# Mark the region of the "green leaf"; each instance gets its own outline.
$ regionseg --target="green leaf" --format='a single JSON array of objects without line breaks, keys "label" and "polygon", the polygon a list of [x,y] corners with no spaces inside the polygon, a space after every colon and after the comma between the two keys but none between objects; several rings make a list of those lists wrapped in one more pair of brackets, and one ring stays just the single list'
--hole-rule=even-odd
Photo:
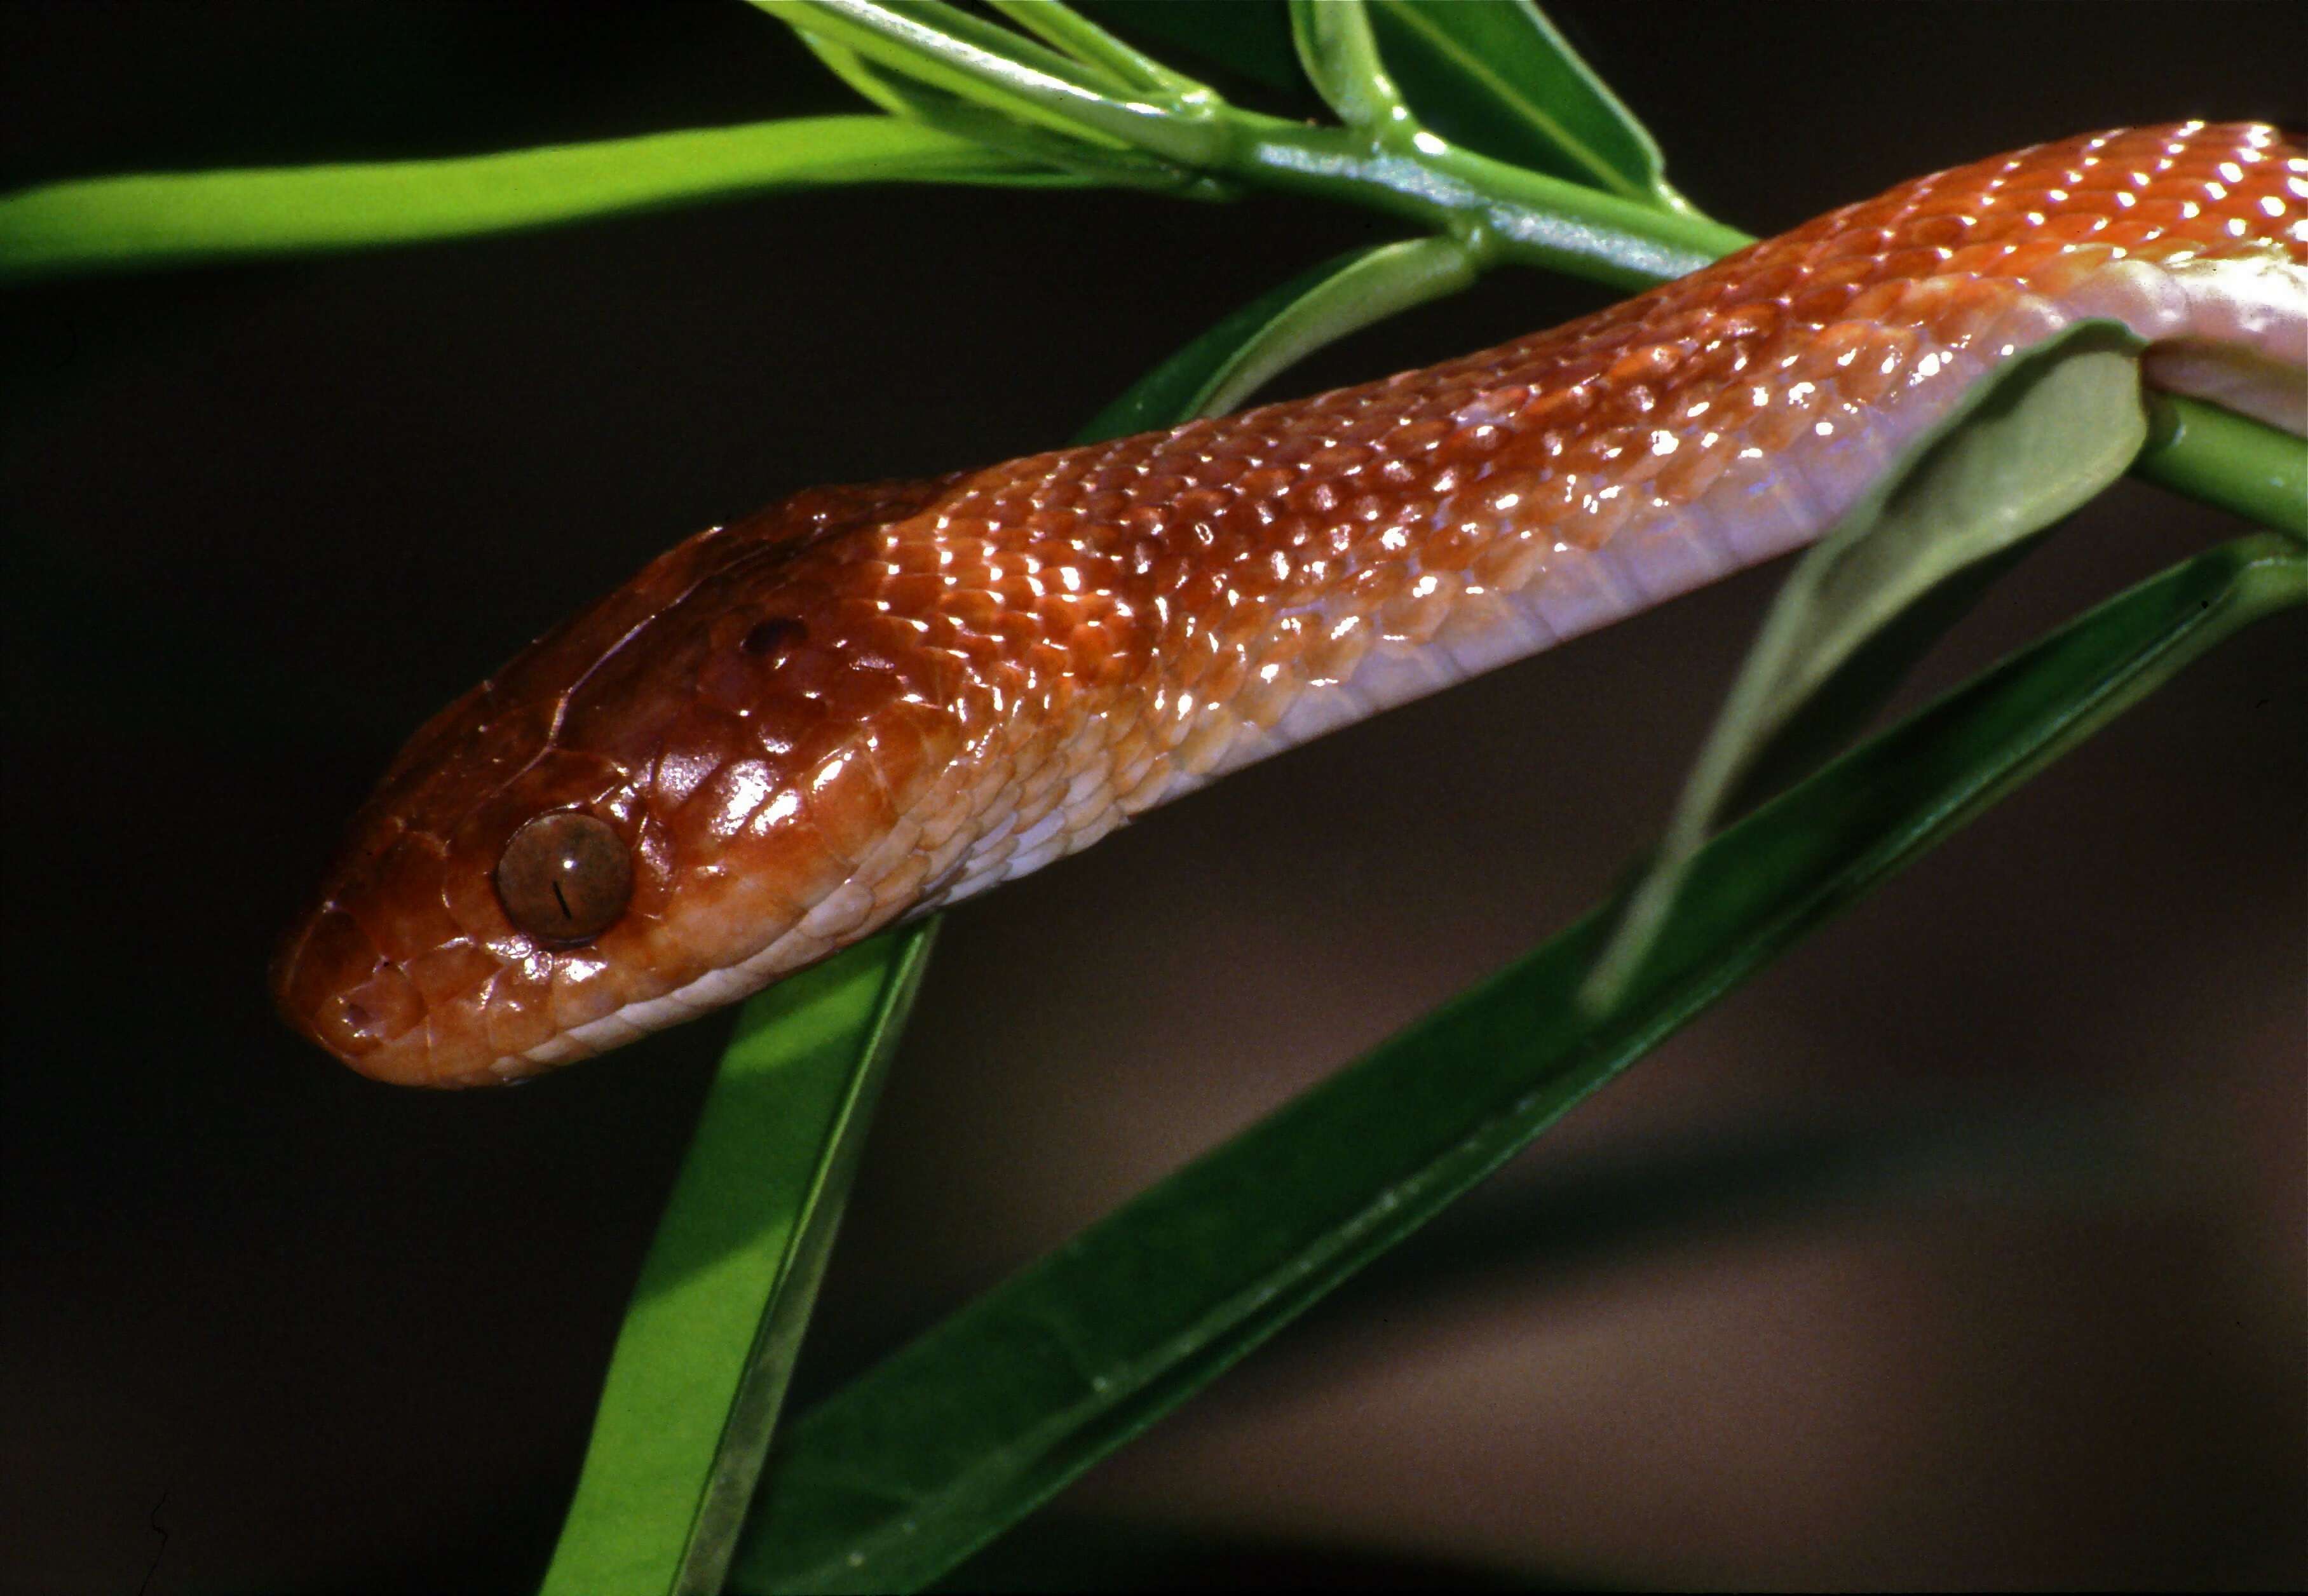
[{"label": "green leaf", "polygon": [[1430,238],[1369,247],[1341,254],[1302,274],[1230,315],[1165,362],[1095,418],[1086,432],[1089,438],[1120,436],[1231,409],[1279,372],[1323,346],[1391,314],[1472,284],[1477,270],[1461,245],[1448,238]]},{"label": "green leaf", "polygon": [[1657,857],[1632,896],[1624,924],[1596,973],[1594,1000],[1604,1002],[1644,955],[1692,859],[1761,765],[1777,776],[1801,768],[1872,713],[1901,671],[1966,607],[1978,583],[1949,590],[1950,579],[2021,545],[2121,477],[2148,434],[2138,372],[2139,340],[2115,322],[2086,322],[2070,329],[1980,382],[1954,413],[1905,450],[1805,556],[1783,586],[1691,774]]},{"label": "green leaf", "polygon": [[905,1348],[794,1424],[770,1470],[733,1567],[734,1586],[750,1592],[906,1590],[926,1584],[1203,1386],[1493,1169],[1591,1091],[1809,930],[1909,862],[2196,656],[2255,618],[2308,601],[2308,556],[2280,536],[2262,534],[2186,562],[2074,622],[1765,806],[1701,850],[1660,934],[1612,1008],[1597,1014],[1580,993],[1615,917],[1601,911],[1140,1197]]},{"label": "green leaf", "polygon": [[1435,5],[1413,0],[1371,0],[1371,22],[1388,64],[1419,119],[1454,142],[1593,188],[1675,210],[1689,208],[1665,180],[1661,153],[1648,132],[1530,0],[1468,0]]},{"label": "green leaf", "polygon": [[874,105],[895,116],[973,143],[1031,168],[1069,174],[1087,183],[1178,190],[1201,182],[1189,173],[1133,150],[1107,142],[1091,143],[1070,135],[1054,133],[1018,116],[972,101],[888,69],[808,29],[796,25],[795,35],[838,77]]},{"label": "green leaf", "polygon": [[454,159],[99,177],[53,183],[0,197],[0,280],[396,245],[515,230],[789,188],[871,182],[1068,184],[1081,179],[998,154],[968,140],[882,116],[848,116],[790,119]]},{"label": "green leaf", "polygon": [[1346,126],[1375,134],[1412,127],[1408,109],[1382,63],[1363,0],[1288,0],[1293,41],[1306,75]]},{"label": "green leaf", "polygon": [[766,1450],[887,1066],[928,957],[934,921],[880,936],[772,987],[745,1008],[640,1275],[612,1358],[581,1479],[543,1587],[548,1596],[585,1596],[593,1592],[718,1591]]},{"label": "green leaf", "polygon": [[1296,52],[1286,5],[1282,0],[1079,0],[1079,9],[1216,64],[1260,87],[1296,98],[1308,91]]},{"label": "green leaf", "polygon": [[1099,147],[1137,149],[1188,168],[1212,165],[1223,153],[1230,133],[1210,115],[1219,101],[1207,91],[1176,97],[1139,94],[1098,66],[1086,65],[1016,32],[936,0],[751,0],[754,4],[799,30],[814,33],[890,72],[1039,128]]},{"label": "green leaf", "polygon": [[1135,49],[1058,0],[987,0],[993,8],[1085,66],[1104,70],[1122,89],[1184,96],[1208,93],[1207,88]]}]

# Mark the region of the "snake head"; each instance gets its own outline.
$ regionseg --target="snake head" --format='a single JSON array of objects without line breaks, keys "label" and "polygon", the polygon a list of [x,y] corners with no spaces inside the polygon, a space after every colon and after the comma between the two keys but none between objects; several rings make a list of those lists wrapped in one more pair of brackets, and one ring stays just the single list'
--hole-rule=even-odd
[{"label": "snake head", "polygon": [[271,971],[276,1003],[290,1025],[361,1073],[396,1084],[459,1086],[515,1080],[721,1005],[892,920],[913,905],[922,880],[899,821],[954,741],[952,684],[903,641],[854,568],[882,546],[874,533],[932,490],[925,485],[818,490],[678,546],[438,714],[403,749],[351,826],[314,903],[287,937]]}]

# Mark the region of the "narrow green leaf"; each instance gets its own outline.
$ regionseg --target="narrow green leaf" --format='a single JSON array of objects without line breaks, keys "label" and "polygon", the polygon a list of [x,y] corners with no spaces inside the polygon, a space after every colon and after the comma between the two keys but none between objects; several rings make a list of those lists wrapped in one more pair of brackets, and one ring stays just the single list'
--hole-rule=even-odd
[{"label": "narrow green leaf", "polygon": [[1024,36],[935,0],[752,0],[753,4],[797,29],[814,32],[890,71],[1034,125],[1095,145],[1138,149],[1187,167],[1211,166],[1222,154],[1231,133],[1210,114],[1215,96],[1156,101],[1117,88],[1105,71],[1085,66]]},{"label": "narrow green leaf", "polygon": [[1451,239],[1439,237],[1399,242],[1347,253],[1310,270],[1227,318],[1170,358],[1098,416],[1087,430],[1092,437],[1117,436],[1232,409],[1271,378],[1320,348],[1395,313],[1470,285],[1478,270],[1464,248]]},{"label": "narrow green leaf", "polygon": [[791,119],[455,159],[114,176],[54,183],[0,196],[0,281],[85,271],[123,270],[418,242],[528,228],[782,189],[851,183],[905,181],[1013,184],[1073,184],[1081,179],[1000,155],[968,140],[885,116],[849,116]]},{"label": "narrow green leaf", "polygon": [[1380,136],[1414,127],[1407,107],[1382,63],[1363,0],[1288,0],[1293,41],[1306,75],[1339,117],[1349,128]]},{"label": "narrow green leaf", "polygon": [[1445,236],[1376,245],[1343,261],[1335,272],[1313,284],[1243,340],[1235,353],[1212,372],[1193,400],[1191,415],[1220,415],[1235,408],[1275,376],[1321,348],[1394,314],[1471,286],[1480,269],[1467,246]]},{"label": "narrow green leaf", "polygon": [[1177,96],[1210,96],[1208,88],[1135,49],[1072,8],[1055,0],[987,0],[993,8],[1083,65],[1101,69],[1124,89]]},{"label": "narrow green leaf", "polygon": [[760,1471],[879,1089],[934,939],[934,921],[879,937],[772,987],[745,1008],[638,1281],[609,1366],[582,1473],[543,1587],[548,1596],[587,1596],[596,1592],[718,1592]]},{"label": "narrow green leaf", "polygon": [[1660,150],[1648,132],[1530,0],[1464,0],[1460,4],[1434,4],[1413,0],[1371,0],[1371,22],[1390,68],[1418,117],[1446,138],[1492,156],[1615,194],[1679,210],[1689,207],[1665,180]]},{"label": "narrow green leaf", "polygon": [[796,25],[794,31],[801,42],[850,88],[886,112],[973,143],[1033,169],[1069,174],[1087,183],[1174,190],[1193,186],[1200,181],[1193,174],[1129,148],[1054,133],[1018,116],[976,103],[888,69],[808,29]]},{"label": "narrow green leaf", "polygon": [[[1795,723],[1809,736],[1841,736],[1886,684],[1887,666],[1908,665],[1937,635],[1894,624],[1957,573],[2009,551],[2079,507],[2122,476],[2148,434],[2138,372],[2139,340],[2116,322],[2087,322],[2067,330],[1981,383],[1951,415],[1882,471],[1860,501],[1809,551],[1782,587],[1687,782],[1658,854],[1632,897],[1625,922],[1596,974],[1592,1000],[1603,1003],[1646,953],[1692,856],[1727,811],[1743,781],[1768,754],[1780,769],[1809,751],[1791,748],[1782,734]],[[1926,613],[1935,627],[1955,618],[1942,605]],[[1860,656],[1864,676],[1838,678]],[[1887,635],[1903,657],[1888,658],[1882,643]],[[1814,702],[1828,705],[1829,713],[1801,716]]]},{"label": "narrow green leaf", "polygon": [[1158,1186],[940,1326],[796,1422],[771,1468],[733,1568],[733,1587],[748,1592],[909,1590],[927,1583],[1180,1403],[1521,1147],[1562,1113],[1803,934],[1910,861],[2222,639],[2260,616],[2308,602],[2308,556],[2279,536],[2262,534],[2186,562],[2074,622],[1763,807],[1701,851],[1667,922],[1614,1007],[1598,1015],[1580,991],[1615,918],[1603,910]]},{"label": "narrow green leaf", "polygon": [[1295,49],[1285,0],[1076,0],[1080,9],[1232,73],[1253,84],[1295,98],[1305,95],[1307,109],[1314,108]]}]

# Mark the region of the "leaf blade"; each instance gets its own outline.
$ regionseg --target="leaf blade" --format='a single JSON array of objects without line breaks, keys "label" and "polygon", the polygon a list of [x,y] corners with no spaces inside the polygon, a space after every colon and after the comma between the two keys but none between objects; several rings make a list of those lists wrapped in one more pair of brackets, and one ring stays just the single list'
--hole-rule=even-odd
[{"label": "leaf blade", "polygon": [[[1793,769],[1847,733],[1963,606],[1925,603],[1968,571],[2011,553],[2122,476],[2149,434],[2138,374],[2140,340],[2118,323],[2080,322],[2023,353],[1967,394],[1956,410],[1908,448],[1807,553],[1783,584],[1687,780],[1656,858],[1633,893],[1623,924],[1595,974],[1591,1000],[1604,1002],[1640,960],[1662,922],[1686,866],[1760,765]],[[1867,681],[1855,684],[1849,666],[1864,665]],[[1899,625],[1920,614],[1934,626]]]},{"label": "leaf blade", "polygon": [[1370,20],[1362,0],[1288,0],[1291,33],[1303,71],[1345,126],[1381,136],[1397,125],[1409,126],[1409,113],[1381,60]]},{"label": "leaf blade", "polygon": [[1081,441],[1115,436],[1230,410],[1270,379],[1315,350],[1379,320],[1470,285],[1480,270],[1462,245],[1449,238],[1430,237],[1353,250],[1314,267],[1228,316],[1155,369],[1089,424]]},{"label": "leaf blade", "polygon": [[1403,0],[1371,0],[1371,21],[1389,64],[1416,114],[1447,138],[1497,158],[1666,210],[1690,209],[1666,180],[1660,149],[1640,122],[1531,0],[1489,0],[1484,4],[1431,5]]},{"label": "leaf blade", "polygon": [[639,1277],[607,1370],[582,1472],[542,1589],[549,1596],[610,1590],[718,1590],[756,1480],[877,1094],[935,937],[934,920],[874,939],[771,989],[747,1004],[720,1066]]},{"label": "leaf blade", "polygon": [[2218,549],[2155,578],[2034,646],[1748,817],[1702,850],[1665,934],[1616,1008],[1597,1017],[1580,992],[1613,920],[1602,910],[989,1292],[795,1423],[765,1484],[734,1569],[735,1588],[753,1591],[912,1589],[935,1577],[1260,1344],[1313,1301],[1503,1161],[1578,1101],[1794,940],[1936,843],[2222,638],[2261,616],[2308,601],[2308,556],[2271,534]]}]

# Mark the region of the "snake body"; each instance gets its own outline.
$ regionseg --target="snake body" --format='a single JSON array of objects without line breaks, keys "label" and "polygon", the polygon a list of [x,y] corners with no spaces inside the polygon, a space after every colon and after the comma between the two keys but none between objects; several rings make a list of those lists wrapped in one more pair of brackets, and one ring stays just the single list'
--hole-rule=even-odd
[{"label": "snake body", "polygon": [[1811,540],[2002,364],[2082,318],[2118,320],[2147,344],[2147,379],[2308,433],[2308,151],[2269,127],[2193,124],[2075,138],[1915,180],[1567,326],[1423,370],[1245,413],[921,481],[812,490],[676,546],[437,715],[399,754],[274,965],[275,995],[288,1021],[361,1072],[395,1082],[459,1086],[518,1078],[724,1004],[895,921],[957,901],[1085,846],[1132,817],[1249,761],[1584,631]]}]

